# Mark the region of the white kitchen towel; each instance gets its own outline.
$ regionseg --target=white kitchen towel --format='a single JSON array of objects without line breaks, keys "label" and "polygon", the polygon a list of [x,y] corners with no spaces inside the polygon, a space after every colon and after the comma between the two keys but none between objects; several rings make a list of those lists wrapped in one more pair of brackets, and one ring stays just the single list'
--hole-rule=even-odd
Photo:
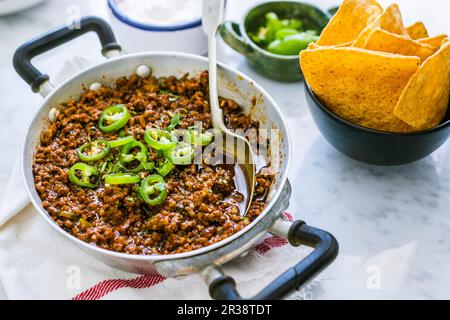
[{"label": "white kitchen towel", "polygon": [[[29,200],[24,187],[20,172],[21,172],[20,165],[20,157],[17,157],[6,189],[2,197],[2,200],[0,204],[0,227],[14,215],[19,212],[29,203]],[[64,63],[62,69],[57,72],[54,79],[54,83],[60,83],[79,71],[86,68],[93,63],[93,62],[83,57],[76,56],[63,62]]]},{"label": "white kitchen towel", "polygon": [[3,195],[2,200],[0,204],[0,227],[13,216],[20,211],[29,203],[29,199],[24,187],[23,181],[20,177],[20,159],[18,158],[15,162],[10,178],[7,185],[8,186]]},{"label": "white kitchen towel", "polygon": [[[208,289],[198,274],[176,279],[167,279],[158,275],[139,275],[123,272],[105,265],[83,252],[69,240],[63,237],[49,226],[29,202],[22,180],[19,159],[11,176],[0,207],[0,280],[8,297],[12,299],[209,299]],[[225,271],[236,279],[240,292],[245,296],[250,296],[258,291],[286,269],[297,262],[308,254],[309,248],[294,248],[288,245],[286,240],[268,235],[244,257],[233,260],[224,267]],[[289,298],[297,299],[313,297],[316,289],[320,290],[320,281],[316,280]],[[87,65],[81,59],[68,62],[61,78],[65,78],[67,74]]]},{"label": "white kitchen towel", "polygon": [[[208,289],[197,274],[178,279],[169,279],[156,275],[136,275],[120,271],[105,265],[86,254],[68,240],[52,229],[31,204],[27,204],[15,215],[13,210],[20,207],[25,193],[23,188],[16,188],[20,183],[21,177],[19,171],[14,170],[7,192],[10,211],[1,211],[2,220],[11,217],[0,229],[0,279],[9,298],[14,299],[179,299],[209,299]],[[308,248],[291,248],[284,239],[268,236],[253,248],[247,256],[235,260],[225,265],[225,271],[236,279],[239,289],[244,295],[249,296],[255,293],[289,266],[294,264],[308,253]],[[319,282],[315,281],[309,287],[298,292],[292,298],[308,297]],[[16,187],[14,194],[9,191]],[[189,287],[190,291],[182,289]]]}]

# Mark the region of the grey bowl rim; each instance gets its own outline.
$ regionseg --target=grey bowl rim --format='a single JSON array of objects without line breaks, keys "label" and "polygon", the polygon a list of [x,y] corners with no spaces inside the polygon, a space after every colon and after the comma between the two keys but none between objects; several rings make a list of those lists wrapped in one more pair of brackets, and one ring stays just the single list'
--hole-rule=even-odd
[{"label": "grey bowl rim", "polygon": [[391,132],[373,129],[356,124],[345,119],[330,110],[324,105],[323,105],[305,80],[305,87],[307,92],[312,98],[316,105],[330,117],[336,121],[340,123],[357,131],[362,131],[372,135],[398,137],[413,136],[417,136],[424,135],[450,128],[450,104],[446,113],[447,120],[439,125],[433,128],[418,131],[410,132]]}]

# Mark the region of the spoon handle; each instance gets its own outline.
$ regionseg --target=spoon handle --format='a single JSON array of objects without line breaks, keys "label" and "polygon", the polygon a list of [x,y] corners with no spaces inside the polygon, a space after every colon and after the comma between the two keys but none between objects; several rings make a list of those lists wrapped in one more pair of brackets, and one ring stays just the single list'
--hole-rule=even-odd
[{"label": "spoon handle", "polygon": [[223,131],[228,131],[223,122],[223,115],[219,105],[217,78],[217,40],[216,36],[220,26],[223,21],[225,0],[204,0],[203,5],[203,28],[208,37],[209,63],[209,90],[210,106],[212,118],[212,124],[215,129],[219,129]]},{"label": "spoon handle", "polygon": [[223,117],[222,110],[220,109],[218,92],[217,77],[217,67],[216,58],[217,54],[216,45],[216,38],[215,34],[210,37],[209,44],[209,88],[210,108],[212,116],[212,123],[214,128],[217,129],[223,130]]}]

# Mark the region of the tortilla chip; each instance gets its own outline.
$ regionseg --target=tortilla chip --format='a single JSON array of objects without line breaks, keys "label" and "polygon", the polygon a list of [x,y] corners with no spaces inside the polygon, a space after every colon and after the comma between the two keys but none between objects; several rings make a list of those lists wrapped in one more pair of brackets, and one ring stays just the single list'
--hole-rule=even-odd
[{"label": "tortilla chip", "polygon": [[428,32],[425,26],[422,22],[417,22],[406,28],[408,34],[412,39],[416,40],[417,39],[429,37]]},{"label": "tortilla chip", "polygon": [[407,86],[403,92],[395,109],[395,115],[410,125],[419,130],[429,129],[438,125],[445,116],[448,107],[450,91],[449,87],[450,83],[450,43],[446,42],[439,51],[425,61],[417,72],[410,80]]},{"label": "tortilla chip", "polygon": [[376,18],[374,22],[365,28],[358,36],[354,42],[353,47],[363,48],[366,41],[374,29],[379,28],[383,29],[392,33],[402,35],[407,35],[406,29],[403,24],[401,13],[397,4],[393,4],[386,8],[383,13]]},{"label": "tortilla chip", "polygon": [[412,75],[416,73],[420,65],[420,58],[376,52],[355,48],[320,47],[312,50],[304,50],[301,54],[301,66],[307,82],[317,96],[329,109],[348,121],[371,128],[385,131],[400,132],[408,132],[414,129],[394,116],[394,109],[402,92]]},{"label": "tortilla chip", "polygon": [[[353,42],[347,42],[345,43],[344,43],[332,46],[333,47],[349,47],[351,46]],[[315,49],[321,47],[321,46],[317,45],[319,44],[314,43],[310,43],[307,48],[310,49]]]},{"label": "tortilla chip", "polygon": [[349,41],[351,42],[342,43],[334,46],[337,47],[348,47],[352,46],[353,42],[354,41]]},{"label": "tortilla chip", "polygon": [[380,28],[376,28],[378,29],[373,30],[366,42],[364,46],[364,49],[403,55],[408,56],[418,56],[424,61],[430,56],[434,54],[436,50],[431,46],[416,41],[411,39],[407,36],[402,36],[391,33]]},{"label": "tortilla chip", "polygon": [[417,40],[418,42],[432,46],[436,48],[436,49],[440,48],[443,43],[443,40],[448,39],[447,35],[443,34],[440,35],[432,37],[422,38]]},{"label": "tortilla chip", "polygon": [[318,45],[335,45],[353,41],[366,26],[372,23],[376,18],[382,12],[382,8],[376,0],[344,0],[338,11],[330,21],[321,34],[317,42]]}]

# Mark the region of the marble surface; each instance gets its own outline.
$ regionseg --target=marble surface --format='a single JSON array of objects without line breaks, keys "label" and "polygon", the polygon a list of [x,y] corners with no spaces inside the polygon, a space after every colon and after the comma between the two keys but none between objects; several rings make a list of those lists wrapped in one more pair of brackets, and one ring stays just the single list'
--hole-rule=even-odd
[{"label": "marble surface", "polygon": [[[320,299],[373,299],[377,298],[394,299],[449,299],[450,272],[446,272],[450,266],[450,143],[448,142],[428,158],[410,165],[386,168],[367,165],[351,160],[332,148],[318,132],[307,110],[302,83],[286,84],[277,83],[261,77],[252,71],[241,56],[221,43],[219,59],[251,76],[271,94],[280,106],[288,122],[293,142],[293,161],[289,175],[293,188],[293,194],[289,210],[298,217],[313,225],[332,232],[340,242],[340,254],[335,263],[322,274],[322,281],[302,291],[305,298]],[[13,52],[20,44],[34,36],[66,21],[74,11],[79,10],[82,15],[95,14],[107,18],[106,1],[95,0],[49,0],[43,4],[15,15],[0,17],[0,95],[2,99],[2,116],[0,120],[0,145],[2,152],[0,159],[0,195],[4,190],[5,184],[17,155],[29,120],[38,107],[41,98],[33,94],[26,84],[15,74],[11,64]],[[429,27],[431,33],[450,33],[450,22],[448,18],[450,2],[441,0],[398,0],[407,24],[414,22],[414,17],[420,17]],[[35,64],[54,78],[64,65],[64,58],[73,55],[85,56],[91,60],[101,60],[97,41],[93,35],[88,35],[36,59]],[[242,12],[256,1],[229,0],[227,14],[227,19],[240,20]],[[313,2],[325,8],[337,1],[317,0]],[[381,1],[384,5],[390,1]]]}]

